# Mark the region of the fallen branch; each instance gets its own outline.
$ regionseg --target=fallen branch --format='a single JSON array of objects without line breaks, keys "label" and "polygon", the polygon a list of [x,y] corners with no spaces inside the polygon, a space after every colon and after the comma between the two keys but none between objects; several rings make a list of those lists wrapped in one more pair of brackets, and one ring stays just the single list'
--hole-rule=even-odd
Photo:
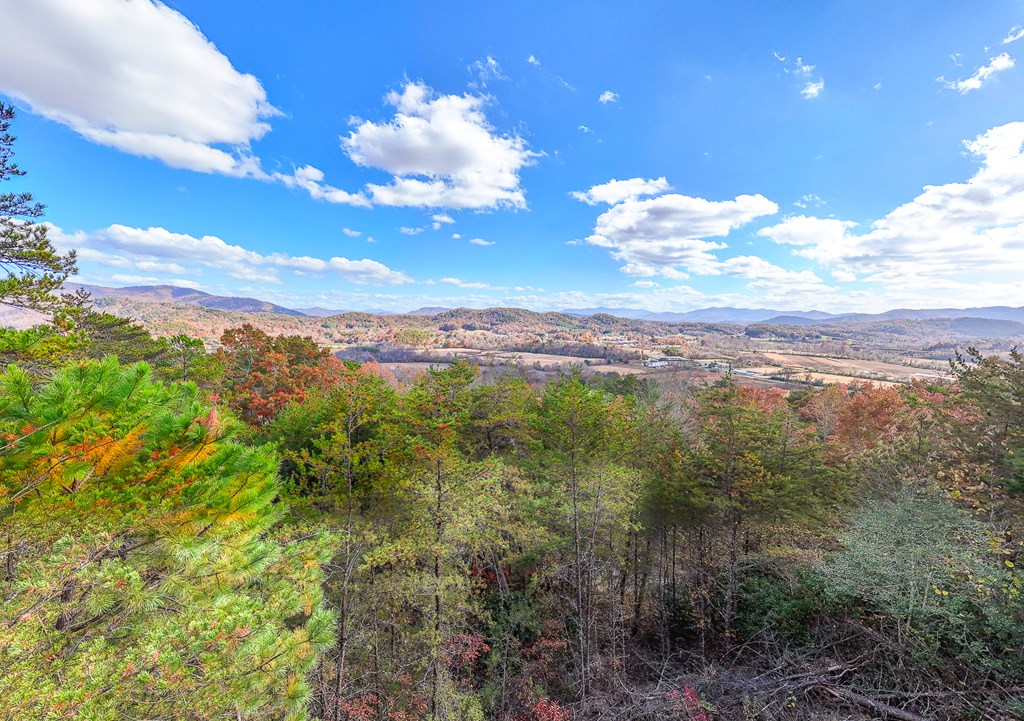
[{"label": "fallen branch", "polygon": [[815,687],[821,689],[842,700],[874,711],[880,714],[882,719],[892,718],[901,721],[929,721],[929,719],[911,712],[898,708],[843,687],[821,684]]}]

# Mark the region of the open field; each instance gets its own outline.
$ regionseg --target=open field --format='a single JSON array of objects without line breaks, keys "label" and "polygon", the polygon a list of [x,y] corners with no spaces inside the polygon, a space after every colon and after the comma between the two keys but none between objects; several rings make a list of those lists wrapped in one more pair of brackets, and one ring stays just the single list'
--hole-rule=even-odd
[{"label": "open field", "polygon": [[763,374],[778,373],[780,368],[795,369],[795,374],[802,377],[807,372],[813,377],[819,374],[824,382],[845,382],[867,379],[880,381],[887,380],[899,382],[907,382],[914,379],[937,379],[946,378],[948,374],[935,366],[929,368],[913,367],[879,361],[843,358],[835,358],[773,352],[766,352],[761,355],[779,367],[769,366],[746,368],[748,370]]}]

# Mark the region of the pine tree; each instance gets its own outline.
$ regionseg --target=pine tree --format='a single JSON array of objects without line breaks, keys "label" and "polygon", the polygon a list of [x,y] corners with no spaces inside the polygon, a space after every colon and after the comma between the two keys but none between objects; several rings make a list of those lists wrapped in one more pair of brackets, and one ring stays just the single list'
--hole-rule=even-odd
[{"label": "pine tree", "polygon": [[[63,256],[58,254],[47,237],[45,226],[35,222],[43,215],[43,205],[35,203],[31,193],[0,193],[0,268],[6,275],[0,278],[0,304],[37,311],[50,315],[68,309],[68,300],[55,295],[66,278],[75,272],[75,255],[73,251]],[[12,106],[0,103],[0,182],[26,174],[10,159],[14,154],[12,148],[15,138],[8,131],[15,114]]]},{"label": "pine tree", "polygon": [[5,600],[0,627],[0,696],[8,713],[17,718],[304,719],[308,673],[332,637],[333,619],[322,607],[319,566],[331,548],[284,536],[276,527],[284,508],[278,502],[277,457],[270,449],[242,447],[229,440],[233,426],[200,402],[196,386],[154,383],[147,365],[122,366],[112,358],[67,367],[42,388],[34,387],[26,373],[12,366],[0,377],[0,528],[5,560],[0,592]]}]

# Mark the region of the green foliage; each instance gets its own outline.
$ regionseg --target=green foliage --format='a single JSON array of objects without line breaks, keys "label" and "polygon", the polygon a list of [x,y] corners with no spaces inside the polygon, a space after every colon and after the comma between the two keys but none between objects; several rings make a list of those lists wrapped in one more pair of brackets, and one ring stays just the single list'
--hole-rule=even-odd
[{"label": "green foliage", "polygon": [[[31,193],[5,193],[0,195],[0,270],[4,275],[0,279],[0,304],[33,310],[52,315],[67,310],[68,301],[55,295],[67,277],[75,272],[75,255],[73,251],[63,256],[58,254],[47,237],[45,226],[36,222],[42,216],[43,206],[34,202]],[[12,106],[0,103],[0,182],[24,175],[23,171],[12,161],[14,137],[8,132],[15,114]]]},{"label": "green foliage", "polygon": [[154,383],[147,365],[122,366],[110,358],[67,367],[43,387],[34,387],[25,371],[11,366],[0,378],[0,436],[6,444],[0,464],[0,527],[6,560],[0,591],[6,600],[0,632],[0,694],[8,711],[22,718],[303,718],[309,691],[305,676],[332,638],[332,619],[322,606],[319,567],[331,545],[299,540],[277,529],[284,507],[277,503],[276,456],[266,449],[245,448],[230,441],[233,426],[199,401],[196,386]]},{"label": "green foliage", "polygon": [[39,325],[25,330],[18,330],[11,328],[0,328],[0,365],[4,366],[16,363],[36,379],[49,375],[73,358],[81,354],[87,343],[80,333],[66,333],[51,325]]},{"label": "green foliage", "polygon": [[958,355],[951,367],[957,378],[960,402],[967,407],[953,417],[962,424],[965,415],[972,422],[966,427],[974,433],[964,434],[970,448],[971,459],[991,465],[995,483],[1004,485],[1012,492],[1024,492],[1024,364],[1024,355],[1014,348],[1007,359],[994,356],[985,357],[973,349],[968,349],[966,358]]},{"label": "green foliage", "polygon": [[614,372],[608,373],[596,373],[590,378],[590,383],[611,395],[631,398],[638,402],[648,404],[658,400],[659,392],[656,381],[633,374],[620,375]]},{"label": "green foliage", "polygon": [[737,615],[735,625],[739,638],[745,640],[767,640],[789,645],[804,645],[813,641],[815,632],[814,623],[819,615],[827,610],[816,579],[802,574],[789,578],[770,572],[746,574],[738,589]]},{"label": "green foliage", "polygon": [[[906,487],[891,499],[877,501],[853,514],[849,529],[838,538],[845,549],[833,555],[818,568],[828,593],[842,603],[852,603],[864,613],[881,612],[891,619],[899,633],[919,645],[914,651],[931,663],[940,652],[948,652],[978,667],[1004,669],[1001,656],[1024,640],[1013,614],[1019,613],[1021,583],[1013,563],[1004,558],[996,529],[980,522],[931,491]],[[1009,642],[1006,633],[1016,640]]]}]

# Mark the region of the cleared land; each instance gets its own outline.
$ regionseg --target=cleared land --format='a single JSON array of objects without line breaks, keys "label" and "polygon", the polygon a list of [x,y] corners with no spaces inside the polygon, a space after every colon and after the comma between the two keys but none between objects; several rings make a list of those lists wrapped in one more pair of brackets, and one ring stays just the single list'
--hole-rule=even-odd
[{"label": "cleared land", "polygon": [[931,379],[946,378],[949,374],[935,367],[927,368],[906,366],[878,361],[842,358],[835,358],[773,352],[764,352],[760,354],[778,367],[762,366],[743,369],[765,374],[777,374],[782,369],[793,369],[796,375],[810,374],[814,377],[819,374],[825,382],[847,382],[866,379],[884,381],[907,382],[914,379]]}]

